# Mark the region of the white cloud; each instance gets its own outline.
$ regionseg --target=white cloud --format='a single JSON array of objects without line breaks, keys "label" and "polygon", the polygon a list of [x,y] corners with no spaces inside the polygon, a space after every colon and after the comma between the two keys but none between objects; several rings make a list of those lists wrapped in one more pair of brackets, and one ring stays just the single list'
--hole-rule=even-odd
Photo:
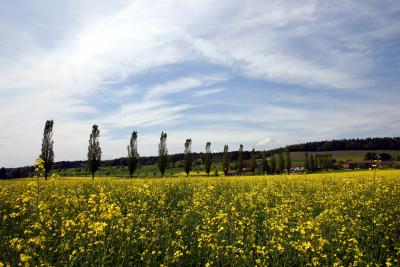
[{"label": "white cloud", "polygon": [[[245,139],[249,146],[265,137],[265,130],[300,129],[315,138],[349,132],[355,133],[361,129],[371,132],[378,132],[375,128],[385,124],[397,125],[394,119],[397,115],[386,103],[357,105],[357,99],[342,106],[340,99],[332,100],[317,98],[325,103],[324,112],[314,112],[300,92],[295,96],[305,102],[303,106],[285,107],[264,103],[251,103],[242,98],[244,113],[210,109],[209,113],[191,114],[189,123],[186,115],[194,107],[194,103],[177,103],[172,96],[190,91],[196,96],[215,94],[223,90],[218,83],[229,80],[231,76],[207,70],[199,72],[183,67],[178,75],[168,81],[141,86],[136,78],[157,68],[190,62],[200,62],[222,66],[230,75],[243,76],[275,82],[305,86],[317,92],[319,88],[332,89],[351,89],[359,93],[372,85],[384,89],[384,82],[370,74],[380,69],[379,56],[386,47],[379,42],[397,39],[400,33],[398,19],[394,18],[400,7],[389,0],[383,4],[372,2],[340,1],[333,3],[313,1],[213,1],[112,1],[60,1],[57,5],[31,4],[27,3],[15,10],[30,10],[32,16],[22,17],[18,14],[5,14],[7,5],[17,5],[11,2],[4,5],[0,14],[0,125],[4,125],[1,135],[0,163],[9,166],[31,163],[39,152],[42,128],[46,119],[55,118],[58,159],[84,158],[88,133],[93,122],[105,124],[102,133],[113,142],[109,131],[127,127],[178,126],[185,124],[198,127],[206,122],[218,124],[225,121],[238,125],[249,123],[261,127],[248,129],[245,136],[231,130],[211,131],[221,143],[225,140]],[[96,102],[96,97],[104,92],[112,98],[114,106],[103,106]],[[270,136],[275,140],[298,140],[293,136],[281,134]],[[223,85],[226,92],[224,102],[232,103],[229,92],[231,88]],[[252,89],[242,85],[251,94]],[[356,106],[367,111],[350,108]],[[198,130],[203,135],[208,136],[206,132]],[[179,131],[179,139],[185,135]],[[312,98],[308,103],[316,103]]]},{"label": "white cloud", "polygon": [[266,145],[272,142],[272,141],[271,137],[267,137],[269,136],[266,137],[258,142],[257,145],[257,146],[261,146]]}]

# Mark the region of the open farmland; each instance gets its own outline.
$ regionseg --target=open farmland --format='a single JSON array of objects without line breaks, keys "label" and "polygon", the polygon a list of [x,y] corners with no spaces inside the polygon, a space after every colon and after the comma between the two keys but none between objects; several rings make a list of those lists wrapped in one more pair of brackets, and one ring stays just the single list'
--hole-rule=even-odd
[{"label": "open farmland", "polygon": [[[308,152],[309,155],[322,154],[332,154],[332,156],[336,161],[357,160],[363,160],[365,157],[367,152],[375,153],[379,154],[380,153],[386,153],[391,155],[393,159],[397,159],[400,155],[400,151],[398,150],[343,150],[339,150],[337,151],[320,151]],[[303,162],[304,160],[304,156],[305,152],[291,152],[291,157],[294,162]]]},{"label": "open farmland", "polygon": [[0,264],[61,265],[77,266],[86,265],[114,266],[151,265],[288,265],[363,265],[367,263],[397,265],[400,253],[400,171],[377,171],[375,178],[373,171],[323,174],[231,177],[148,179],[133,179],[97,178],[93,181],[87,178],[66,178],[39,182],[39,188],[36,179],[0,181]]}]

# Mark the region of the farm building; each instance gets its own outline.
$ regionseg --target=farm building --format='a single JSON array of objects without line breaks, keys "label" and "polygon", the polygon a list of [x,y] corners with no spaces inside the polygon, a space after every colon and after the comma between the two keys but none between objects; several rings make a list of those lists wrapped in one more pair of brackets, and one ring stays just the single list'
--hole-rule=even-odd
[{"label": "farm building", "polygon": [[375,166],[373,165],[377,165],[381,167],[389,167],[397,165],[400,166],[400,161],[377,161],[379,162],[372,160],[361,160],[359,161],[348,161],[342,164],[342,167],[345,169],[352,169],[367,168],[371,168]]},{"label": "farm building", "polygon": [[296,172],[302,171],[304,170],[304,166],[302,165],[294,165],[291,167],[291,171]]}]

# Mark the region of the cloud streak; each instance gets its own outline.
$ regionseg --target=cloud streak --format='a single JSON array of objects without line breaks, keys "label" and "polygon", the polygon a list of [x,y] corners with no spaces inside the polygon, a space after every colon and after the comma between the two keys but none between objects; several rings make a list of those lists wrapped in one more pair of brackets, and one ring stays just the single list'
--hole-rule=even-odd
[{"label": "cloud streak", "polygon": [[[180,1],[112,1],[75,1],[60,1],[55,5],[47,3],[5,3],[0,11],[0,112],[1,136],[0,165],[15,166],[32,163],[39,151],[43,123],[48,119],[55,118],[56,159],[84,159],[88,132],[92,123],[99,123],[110,157],[118,156],[117,150],[109,144],[124,142],[121,136],[128,136],[133,127],[144,134],[142,140],[151,140],[163,129],[171,132],[170,146],[181,149],[181,138],[198,137],[200,143],[212,138],[207,132],[214,134],[217,143],[241,141],[250,147],[255,146],[268,135],[276,146],[311,139],[373,135],[398,135],[396,106],[398,102],[399,53],[397,43],[400,36],[399,5],[394,1],[337,1],[333,3],[309,0],[300,2],[290,1]],[[142,148],[145,153],[156,154],[149,141]]]}]

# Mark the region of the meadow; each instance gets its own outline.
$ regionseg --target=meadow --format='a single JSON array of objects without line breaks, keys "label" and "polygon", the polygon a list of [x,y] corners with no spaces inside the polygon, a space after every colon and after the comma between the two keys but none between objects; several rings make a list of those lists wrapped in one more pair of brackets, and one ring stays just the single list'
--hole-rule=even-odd
[{"label": "meadow", "polygon": [[400,251],[400,171],[396,170],[371,171],[317,174],[263,176],[132,179],[102,178],[58,178],[38,182],[34,179],[24,179],[9,181],[0,181],[0,266],[12,265],[77,266],[85,265],[108,266],[156,265],[161,266],[204,266],[258,266],[331,265],[336,266],[399,265]]},{"label": "meadow", "polygon": [[[309,155],[322,154],[332,154],[332,156],[337,162],[341,161],[356,160],[363,160],[367,152],[378,153],[387,153],[391,155],[393,159],[400,159],[400,150],[394,150],[343,150],[341,151],[331,151],[309,152]],[[128,171],[126,166],[101,166],[95,175],[104,176],[128,177]],[[140,165],[136,171],[134,176],[145,177],[150,177],[159,175],[159,170],[156,164],[147,164],[145,165]],[[90,171],[84,166],[77,168],[72,168],[56,169],[57,173],[61,176],[91,176]],[[291,161],[293,165],[304,165],[304,160],[305,152],[290,152]],[[166,171],[166,176],[176,176],[183,172],[183,167],[174,167],[172,161]],[[203,175],[204,165],[193,165],[192,174],[198,174]],[[214,175],[215,170],[219,170],[220,175],[222,170],[221,162],[214,162],[211,174]],[[261,164],[261,159],[258,160]]]}]

